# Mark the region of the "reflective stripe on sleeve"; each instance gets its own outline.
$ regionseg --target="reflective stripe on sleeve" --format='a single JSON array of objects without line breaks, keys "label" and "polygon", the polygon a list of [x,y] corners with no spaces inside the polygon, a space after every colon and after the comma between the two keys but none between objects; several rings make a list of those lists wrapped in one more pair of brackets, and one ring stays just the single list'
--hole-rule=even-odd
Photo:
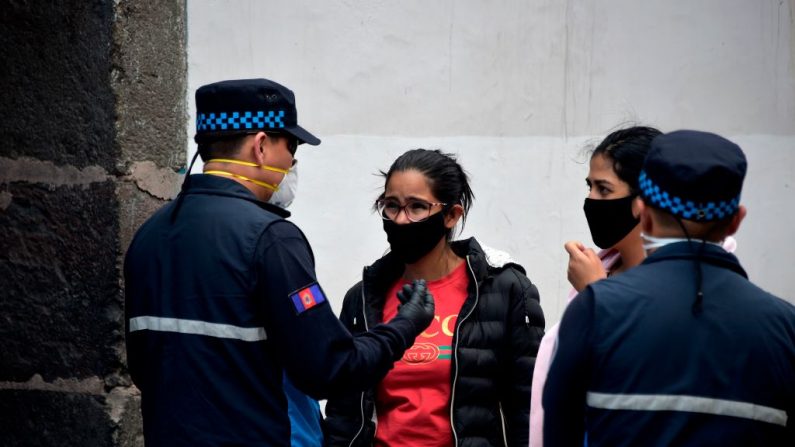
[{"label": "reflective stripe on sleeve", "polygon": [[662,411],[673,411],[701,413],[742,418],[784,426],[787,424],[787,415],[786,411],[770,407],[745,402],[684,395],[618,394],[587,392],[587,405],[594,408],[613,410]]},{"label": "reflective stripe on sleeve", "polygon": [[138,316],[130,319],[130,332],[145,330],[201,335],[220,338],[234,339],[252,342],[267,340],[265,329],[261,327],[243,327],[226,324],[212,323],[203,321],[149,316]]}]

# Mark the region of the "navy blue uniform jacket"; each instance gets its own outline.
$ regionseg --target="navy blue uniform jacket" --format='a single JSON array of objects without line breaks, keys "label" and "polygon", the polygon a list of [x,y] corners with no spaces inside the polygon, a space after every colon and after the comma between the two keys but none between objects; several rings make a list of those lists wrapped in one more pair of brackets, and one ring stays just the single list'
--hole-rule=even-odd
[{"label": "navy blue uniform jacket", "polygon": [[365,389],[379,382],[417,335],[413,323],[401,316],[354,339],[341,324],[317,287],[312,292],[318,304],[306,310],[292,299],[296,293],[316,283],[313,255],[305,237],[294,224],[283,219],[290,214],[257,200],[252,193],[234,180],[208,175],[194,175],[172,222],[175,200],[159,210],[139,229],[127,253],[124,266],[126,298],[127,354],[131,378],[141,391],[145,440],[148,446],[285,446],[290,444],[289,420],[282,382],[284,370],[299,389],[315,398],[325,398],[334,393]]},{"label": "navy blue uniform jacket", "polygon": [[586,432],[588,446],[795,446],[795,307],[750,283],[736,258],[716,245],[706,244],[702,258],[703,278],[703,300],[701,313],[692,310],[697,288],[695,256],[698,243],[679,242],[659,248],[639,266],[620,275],[592,284],[570,303],[561,323],[557,350],[550,369],[543,396],[546,443],[551,446],[582,446]]}]

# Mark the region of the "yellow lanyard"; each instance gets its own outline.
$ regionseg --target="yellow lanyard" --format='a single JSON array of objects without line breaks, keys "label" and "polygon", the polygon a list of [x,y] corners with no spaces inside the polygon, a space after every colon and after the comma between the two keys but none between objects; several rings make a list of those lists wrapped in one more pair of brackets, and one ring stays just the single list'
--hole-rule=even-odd
[{"label": "yellow lanyard", "polygon": [[[208,170],[203,172],[206,174],[222,175],[236,178],[253,183],[253,184],[273,190],[274,192],[279,190],[279,184],[273,184],[253,179],[239,174],[218,170]],[[263,165],[259,165],[252,162],[230,159],[212,159],[206,162],[209,163],[215,162],[224,163],[236,164],[251,167],[258,167],[261,169],[280,173],[287,175],[290,169],[284,169]]]},{"label": "yellow lanyard", "polygon": [[272,184],[249,178],[245,176],[225,171],[215,170],[204,171],[205,175],[206,174],[222,175],[236,178],[253,183],[253,184],[273,190],[274,192],[279,190],[279,184]]},{"label": "yellow lanyard", "polygon": [[228,163],[235,164],[252,167],[258,167],[264,170],[267,170],[284,174],[286,175],[289,171],[289,169],[283,169],[269,166],[265,165],[259,165],[255,163],[240,160],[230,159],[210,159],[207,163],[217,162],[222,163]]}]

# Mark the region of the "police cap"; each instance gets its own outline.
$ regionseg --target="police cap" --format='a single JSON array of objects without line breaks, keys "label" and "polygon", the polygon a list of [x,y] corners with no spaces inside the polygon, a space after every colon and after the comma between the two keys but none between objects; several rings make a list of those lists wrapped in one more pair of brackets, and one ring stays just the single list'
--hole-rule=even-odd
[{"label": "police cap", "polygon": [[742,150],[738,145],[718,135],[706,132],[687,130],[681,130],[658,136],[653,140],[639,177],[640,196],[650,205],[683,219],[704,222],[724,220],[736,214],[739,208],[740,195],[747,168],[747,162]]},{"label": "police cap", "polygon": [[294,93],[285,86],[267,79],[242,79],[240,80],[227,80],[205,85],[197,89],[195,96],[197,117],[195,141],[199,142],[205,137],[211,137],[265,131],[289,133],[297,138],[299,142],[314,145],[320,144],[320,140],[299,125],[297,121],[297,112]]}]

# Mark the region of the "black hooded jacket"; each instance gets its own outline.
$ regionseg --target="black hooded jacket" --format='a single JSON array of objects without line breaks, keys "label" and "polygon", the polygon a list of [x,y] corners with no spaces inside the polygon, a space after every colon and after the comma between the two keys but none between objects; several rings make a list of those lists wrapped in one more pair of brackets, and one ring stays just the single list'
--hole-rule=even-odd
[{"label": "black hooded jacket", "polygon": [[[466,259],[469,280],[468,295],[460,311],[453,338],[450,409],[454,437],[457,446],[526,446],[528,442],[530,393],[535,356],[543,334],[544,320],[536,287],[527,278],[522,267],[509,261],[506,253],[484,250],[473,238],[452,243],[453,252]],[[362,281],[353,286],[345,296],[340,319],[352,333],[363,332],[381,322],[386,294],[402,273],[404,267],[390,253],[365,269]],[[375,389],[330,398],[326,406],[326,444],[330,446],[371,446],[374,435]]]}]

